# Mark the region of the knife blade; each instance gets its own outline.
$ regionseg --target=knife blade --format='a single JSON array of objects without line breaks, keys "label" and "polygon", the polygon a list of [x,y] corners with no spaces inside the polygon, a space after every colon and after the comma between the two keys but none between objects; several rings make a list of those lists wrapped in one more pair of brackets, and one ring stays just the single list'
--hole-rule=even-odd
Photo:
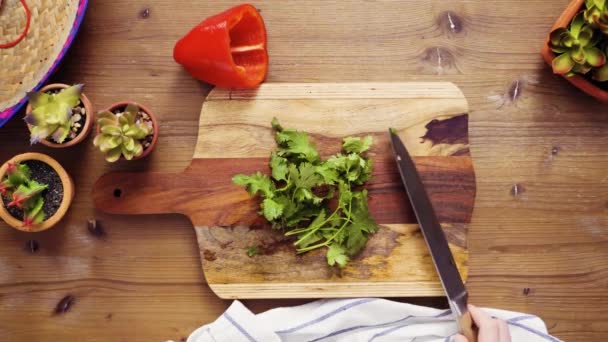
[{"label": "knife blade", "polygon": [[471,342],[476,340],[476,334],[473,332],[471,318],[467,308],[468,293],[458,270],[444,233],[415,165],[410,155],[402,141],[391,129],[389,133],[394,155],[402,181],[430,253],[453,314],[457,320],[460,332]]}]

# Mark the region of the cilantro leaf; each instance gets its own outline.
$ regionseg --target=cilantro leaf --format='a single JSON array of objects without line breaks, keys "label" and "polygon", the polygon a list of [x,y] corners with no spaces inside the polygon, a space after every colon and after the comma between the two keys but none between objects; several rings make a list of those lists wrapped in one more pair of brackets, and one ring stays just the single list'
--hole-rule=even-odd
[{"label": "cilantro leaf", "polygon": [[313,163],[318,162],[320,159],[319,154],[315,147],[311,143],[307,134],[293,130],[283,130],[276,133],[276,140],[278,144],[277,153],[280,156],[288,158],[294,158]]},{"label": "cilantro leaf", "polygon": [[346,170],[345,174],[347,179],[352,182],[356,182],[359,178],[361,174],[361,169],[365,164],[365,160],[359,155],[354,153],[350,153],[346,158]]},{"label": "cilantro leaf", "polygon": [[258,172],[250,176],[245,175],[241,174],[235,175],[232,180],[234,184],[246,186],[247,191],[252,195],[256,195],[259,191],[263,198],[272,198],[274,195],[275,187],[274,185],[268,176],[264,175],[260,172]]},{"label": "cilantro leaf", "polygon": [[333,235],[328,238],[328,241],[333,241],[341,245],[343,245],[346,239],[348,234],[348,230],[346,228],[349,226],[343,226],[345,227],[340,227]]},{"label": "cilantro leaf", "polygon": [[352,200],[352,193],[350,189],[350,185],[349,187],[345,182],[341,181],[338,188],[339,193],[338,204],[340,208],[347,210]]},{"label": "cilantro leaf", "polygon": [[280,194],[278,195],[274,195],[276,196],[272,199],[283,208],[282,212],[281,217],[283,221],[296,213],[298,209],[296,205],[288,196],[284,194]]},{"label": "cilantro leaf", "polygon": [[269,164],[272,171],[272,176],[275,180],[279,181],[283,180],[287,180],[288,169],[287,164],[287,160],[284,158],[278,156],[274,153],[272,153],[271,156],[270,164]]},{"label": "cilantro leaf", "polygon": [[348,181],[357,185],[361,185],[371,178],[372,166],[372,161],[364,158],[360,155],[355,153],[350,154],[346,155],[339,154],[330,158],[327,162],[330,167],[338,173],[338,177],[345,177]]},{"label": "cilantro leaf", "polygon": [[259,254],[259,250],[258,246],[248,246],[246,252],[249,257],[252,257]]},{"label": "cilantro leaf", "polygon": [[317,166],[316,165],[315,172],[316,174],[322,177],[324,183],[327,184],[333,185],[334,184],[338,181],[338,172],[336,171],[331,163],[326,162],[322,164]]},{"label": "cilantro leaf", "polygon": [[354,225],[358,225],[361,230],[367,233],[373,233],[377,231],[378,227],[376,223],[370,215],[368,206],[367,197],[367,190],[361,190],[363,191],[353,193],[353,199],[350,217]]},{"label": "cilantro leaf", "polygon": [[287,218],[285,222],[285,226],[290,227],[294,227],[301,223],[301,222],[306,221],[318,214],[318,208],[314,206],[310,206],[304,205],[298,210],[293,214]]},{"label": "cilantro leaf", "polygon": [[366,160],[364,165],[361,170],[360,176],[359,177],[355,182],[358,186],[363,184],[370,179],[372,175],[373,166],[373,162],[370,158],[370,160]]},{"label": "cilantro leaf", "polygon": [[338,172],[338,173],[343,172],[346,170],[346,156],[345,156],[340,153],[330,157],[325,163],[328,167]]},{"label": "cilantro leaf", "polygon": [[316,196],[313,192],[313,191],[307,188],[297,188],[294,194],[294,198],[301,202],[311,202],[315,204],[320,204],[323,200],[324,198]]},{"label": "cilantro leaf", "polygon": [[284,207],[282,204],[276,202],[272,199],[271,198],[267,198],[262,201],[262,202],[261,206],[263,215],[268,221],[272,221],[278,218],[282,215]]},{"label": "cilantro leaf", "polygon": [[345,152],[350,153],[362,153],[366,151],[371,147],[372,143],[372,136],[366,136],[365,138],[355,137],[347,137],[343,139],[343,148]]},{"label": "cilantro leaf", "polygon": [[345,267],[349,260],[349,257],[345,253],[345,249],[341,245],[337,244],[333,244],[329,246],[326,257],[329,265],[332,266],[338,264],[339,267]]},{"label": "cilantro leaf", "polygon": [[365,245],[368,239],[369,234],[377,232],[378,227],[376,223],[370,215],[369,212],[367,200],[367,190],[353,193],[353,199],[350,218],[352,222],[350,226],[347,227],[348,232],[346,242],[347,254],[352,256],[358,253]]},{"label": "cilantro leaf", "polygon": [[274,117],[271,122],[271,125],[274,130],[278,132],[283,131],[283,129],[278,120],[276,117]]},{"label": "cilantro leaf", "polygon": [[351,256],[356,255],[365,245],[367,241],[367,236],[363,232],[360,226],[352,224],[347,227],[346,249],[346,253]]},{"label": "cilantro leaf", "polygon": [[305,188],[309,189],[322,183],[322,178],[316,172],[316,168],[311,164],[306,162],[301,164],[297,169],[295,167],[291,168],[290,166],[290,174],[291,178],[295,185],[299,188]]}]

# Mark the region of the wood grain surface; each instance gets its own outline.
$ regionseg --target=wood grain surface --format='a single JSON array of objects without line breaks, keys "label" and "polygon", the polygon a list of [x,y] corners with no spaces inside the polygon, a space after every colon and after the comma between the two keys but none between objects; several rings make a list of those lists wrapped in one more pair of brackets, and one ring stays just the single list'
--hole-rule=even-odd
[{"label": "wood grain surface", "polygon": [[[180,213],[189,217],[196,230],[205,278],[212,290],[222,298],[314,298],[368,296],[392,297],[415,296],[442,296],[443,291],[422,236],[416,226],[416,219],[407,200],[392,154],[388,134],[389,126],[407,142],[440,220],[445,226],[448,240],[463,279],[467,278],[467,225],[470,221],[475,197],[475,178],[468,145],[468,105],[457,86],[446,82],[392,82],[381,83],[267,83],[255,90],[237,91],[214,89],[208,96],[201,111],[198,140],[192,162],[182,173],[110,173],[101,177],[93,188],[93,199],[97,209],[116,214]],[[380,226],[362,251],[342,270],[327,267],[324,249],[297,256],[292,240],[273,230],[259,214],[259,200],[250,196],[243,187],[232,184],[231,178],[238,173],[250,174],[260,171],[268,173],[268,157],[275,144],[270,121],[276,116],[285,127],[296,127],[308,133],[322,156],[339,153],[344,136],[373,136],[374,143],[367,153],[374,165],[372,178],[367,184],[370,212]],[[252,246],[258,246],[261,256],[249,257],[245,251]]]},{"label": "wood grain surface", "polygon": [[[470,104],[470,141],[477,182],[477,198],[469,232],[470,270],[468,286],[474,304],[533,313],[543,318],[552,334],[567,341],[602,341],[608,339],[608,177],[608,114],[604,106],[574,89],[568,82],[554,75],[542,61],[538,51],[555,20],[569,0],[289,1],[268,0],[252,2],[260,9],[269,30],[270,82],[451,81],[462,89]],[[80,33],[54,81],[86,83],[85,91],[97,109],[123,99],[137,100],[158,112],[162,127],[159,145],[147,161],[107,165],[90,141],[65,152],[29,146],[25,124],[16,118],[0,130],[0,160],[5,160],[18,153],[33,150],[51,153],[74,178],[78,189],[72,209],[61,226],[36,235],[17,232],[0,222],[0,332],[6,341],[180,341],[196,328],[217,318],[230,303],[217,297],[205,284],[200,265],[196,236],[188,219],[180,215],[125,216],[96,213],[90,194],[95,179],[111,170],[179,172],[189,164],[196,146],[200,105],[210,88],[195,81],[172,60],[173,43],[201,19],[238,3],[234,1],[144,0],[92,0]],[[304,302],[299,300],[250,300],[243,302],[255,311]],[[95,217],[103,230],[88,231],[86,221]],[[412,303],[442,305],[442,301],[403,299]],[[65,309],[54,313],[60,301]]]}]

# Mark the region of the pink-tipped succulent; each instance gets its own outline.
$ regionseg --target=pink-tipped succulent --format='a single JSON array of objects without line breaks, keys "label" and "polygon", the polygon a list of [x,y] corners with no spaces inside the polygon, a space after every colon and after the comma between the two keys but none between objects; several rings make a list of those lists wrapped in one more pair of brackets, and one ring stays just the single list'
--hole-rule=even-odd
[{"label": "pink-tipped succulent", "polygon": [[8,163],[7,167],[6,178],[3,182],[6,186],[12,189],[16,189],[20,185],[29,182],[31,175],[30,169],[24,164]]},{"label": "pink-tipped succulent", "polygon": [[23,203],[27,198],[19,194],[18,191],[14,191],[12,195],[12,201],[7,204],[8,207],[16,207],[22,209],[23,207]]},{"label": "pink-tipped succulent", "polygon": [[7,164],[7,174],[10,174],[15,172],[16,170],[17,172],[17,165],[14,163],[10,162],[8,163]]},{"label": "pink-tipped succulent", "polygon": [[22,184],[18,186],[16,190],[13,191],[12,196],[12,201],[7,206],[15,206],[19,208],[24,209],[24,207],[29,201],[33,199],[46,189],[48,185],[43,185],[33,180],[28,182],[28,184]]},{"label": "pink-tipped succulent", "polygon": [[11,186],[8,182],[4,182],[4,181],[0,183],[0,194],[4,195],[5,196],[9,195],[9,191],[11,190]]},{"label": "pink-tipped succulent", "polygon": [[30,169],[25,165],[23,164],[7,163],[6,178],[0,182],[0,194],[11,197],[13,190],[18,188],[22,184],[26,183],[30,176]]},{"label": "pink-tipped succulent", "polygon": [[43,222],[46,217],[42,209],[44,205],[44,199],[41,194],[48,186],[37,182],[31,179],[31,172],[28,166],[24,164],[19,164],[9,163],[7,167],[6,177],[0,183],[0,191],[3,195],[12,199],[7,205],[9,207],[16,207],[22,209],[24,213],[23,219],[24,227],[28,227]]},{"label": "pink-tipped succulent", "polygon": [[33,200],[29,208],[24,211],[23,227],[30,227],[35,224],[40,224],[45,220],[46,216],[43,210],[44,199],[40,196]]}]

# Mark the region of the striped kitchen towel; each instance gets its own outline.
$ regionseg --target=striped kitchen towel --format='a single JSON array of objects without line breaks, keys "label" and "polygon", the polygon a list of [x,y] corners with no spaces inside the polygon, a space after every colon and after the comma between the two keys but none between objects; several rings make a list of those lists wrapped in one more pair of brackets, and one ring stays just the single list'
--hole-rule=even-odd
[{"label": "striped kitchen towel", "polygon": [[[449,310],[442,310],[375,298],[361,298],[363,299],[321,300],[294,307],[273,309],[257,315],[248,310],[240,301],[234,301],[224,314],[215,321],[196,330],[192,333],[187,342],[243,342],[316,341],[382,342],[387,341],[446,342],[455,335],[457,328]],[[495,309],[483,309],[490,315],[505,320],[508,324],[513,342],[532,342],[561,341],[549,335],[543,321],[536,316]]]}]

